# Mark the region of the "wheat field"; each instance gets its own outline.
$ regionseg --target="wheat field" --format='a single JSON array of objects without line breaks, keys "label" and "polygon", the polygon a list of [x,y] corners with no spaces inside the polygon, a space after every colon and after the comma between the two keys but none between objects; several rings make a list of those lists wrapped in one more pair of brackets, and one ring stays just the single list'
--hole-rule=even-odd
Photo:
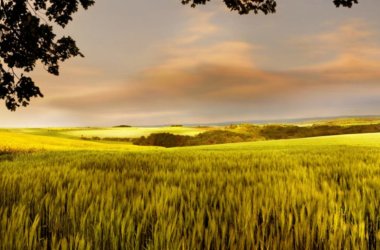
[{"label": "wheat field", "polygon": [[335,136],[302,139],[238,143],[221,145],[166,149],[157,147],[141,147],[120,143],[85,141],[76,139],[3,130],[0,133],[0,249],[367,249],[374,249],[380,245],[380,134],[370,134]]}]

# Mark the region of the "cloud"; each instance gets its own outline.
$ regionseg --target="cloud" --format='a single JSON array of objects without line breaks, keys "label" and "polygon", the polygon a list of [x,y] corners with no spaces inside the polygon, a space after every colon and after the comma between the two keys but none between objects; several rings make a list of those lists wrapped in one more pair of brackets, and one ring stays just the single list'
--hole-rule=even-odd
[{"label": "cloud", "polygon": [[[207,14],[190,23],[188,28],[173,41],[171,46],[162,46],[162,54],[158,63],[128,78],[124,84],[110,84],[110,89],[99,89],[89,93],[68,97],[57,98],[49,104],[55,107],[80,113],[109,114],[108,116],[149,122],[149,117],[160,122],[178,120],[190,122],[195,119],[199,121],[230,119],[241,119],[245,117],[289,117],[312,116],[321,113],[327,115],[342,114],[356,111],[362,107],[369,107],[370,103],[358,101],[371,95],[372,100],[376,97],[380,98],[380,74],[380,58],[376,58],[380,47],[373,41],[376,34],[367,24],[357,21],[341,25],[335,30],[313,35],[308,38],[300,37],[303,42],[307,40],[312,44],[313,50],[332,55],[328,59],[310,66],[284,71],[268,71],[257,67],[255,61],[255,53],[261,46],[238,40],[211,40],[223,30],[212,23],[212,15]],[[365,112],[374,112],[373,107]]]},{"label": "cloud", "polygon": [[363,84],[371,82],[374,83],[379,84],[380,76],[380,60],[375,60],[367,58],[361,57],[357,57],[353,55],[347,54],[343,54],[331,61],[321,64],[313,66],[303,70],[312,73],[321,75],[324,79],[337,83],[335,84],[344,83],[352,83]]},{"label": "cloud", "polygon": [[210,45],[199,46],[188,46],[171,48],[166,50],[167,57],[155,68],[153,68],[158,70],[163,69],[171,70],[184,69],[192,67],[196,67],[201,64],[229,65],[236,67],[253,67],[254,63],[251,58],[251,54],[254,47],[252,45],[245,42],[237,41],[221,41]]},{"label": "cloud", "polygon": [[187,29],[186,29],[177,37],[175,41],[175,45],[184,45],[193,44],[197,42],[203,38],[203,37],[212,35],[220,31],[220,28],[211,21],[215,14],[214,12],[203,12],[195,11],[191,14],[196,16],[189,21]]},{"label": "cloud", "polygon": [[373,29],[371,25],[360,19],[352,19],[340,24],[329,24],[329,29],[318,34],[310,34],[291,38],[291,44],[298,47],[305,53],[312,57],[316,58],[326,56],[337,56],[343,54],[345,54],[362,57],[369,57],[371,58],[380,56],[380,50],[377,39],[379,35],[377,30]]},{"label": "cloud", "polygon": [[321,33],[293,38],[293,43],[304,51],[310,58],[317,62],[310,66],[302,67],[294,70],[305,74],[309,74],[319,80],[319,84],[325,84],[330,83],[338,86],[355,83],[364,85],[370,83],[379,84],[380,76],[380,57],[379,34],[372,26],[360,19],[354,19],[345,22],[337,27]]},{"label": "cloud", "polygon": [[[222,30],[211,22],[214,14],[198,12],[195,19],[189,22],[188,28],[170,43],[174,46],[162,46],[163,52],[158,64],[136,74],[127,80],[126,84],[117,86],[105,91],[79,97],[75,97],[70,100],[66,98],[59,98],[53,101],[54,105],[71,109],[77,106],[90,109],[124,107],[128,110],[145,110],[151,107],[158,108],[165,108],[175,101],[179,104],[187,105],[189,101],[195,100],[202,101],[216,100],[224,97],[227,90],[238,92],[236,88],[243,84],[245,88],[257,91],[261,88],[260,83],[274,77],[256,69],[251,56],[254,46],[246,42],[225,40],[209,43],[205,43],[209,37],[217,35]],[[188,39],[195,36],[197,39]]]}]

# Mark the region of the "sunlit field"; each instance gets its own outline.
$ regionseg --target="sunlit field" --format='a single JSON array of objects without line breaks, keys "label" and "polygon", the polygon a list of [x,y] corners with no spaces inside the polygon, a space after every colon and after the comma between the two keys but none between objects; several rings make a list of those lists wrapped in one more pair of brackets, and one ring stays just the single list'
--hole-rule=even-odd
[{"label": "sunlit field", "polygon": [[63,135],[78,137],[85,137],[90,138],[94,137],[105,138],[135,138],[148,135],[154,133],[170,133],[180,135],[186,135],[193,136],[205,131],[207,130],[201,128],[179,127],[133,127],[127,128],[121,127],[123,128],[107,128],[85,129],[59,130],[59,133]]},{"label": "sunlit field", "polygon": [[[370,134],[331,136],[300,139],[235,143],[219,145],[176,148],[145,147],[119,142],[79,140],[82,135],[93,136],[93,130],[67,130],[68,132],[49,130],[0,130],[0,249],[362,249],[380,247],[380,133]],[[118,136],[117,131],[122,128],[104,129],[104,137]],[[174,128],[186,133],[198,133],[188,128]]]}]

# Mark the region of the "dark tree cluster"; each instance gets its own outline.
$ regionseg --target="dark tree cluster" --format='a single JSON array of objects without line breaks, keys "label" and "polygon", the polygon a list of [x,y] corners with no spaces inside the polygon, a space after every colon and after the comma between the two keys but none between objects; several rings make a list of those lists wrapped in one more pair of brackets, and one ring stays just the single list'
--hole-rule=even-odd
[{"label": "dark tree cluster", "polygon": [[170,133],[154,133],[146,137],[143,136],[139,138],[132,139],[133,144],[145,146],[149,146],[174,147],[192,146],[199,145],[205,145],[218,144],[239,142],[248,141],[252,141],[252,137],[253,136],[224,130],[215,130],[211,131],[207,131],[192,137],[190,136],[179,135],[175,135]]},{"label": "dark tree cluster", "polygon": [[37,62],[41,62],[49,73],[55,75],[59,75],[59,63],[76,56],[83,56],[80,52],[75,42],[71,37],[67,36],[57,38],[52,26],[54,23],[64,28],[72,19],[72,15],[78,11],[79,5],[85,9],[94,4],[94,0],[0,0],[0,99],[5,100],[6,107],[10,110],[14,111],[19,107],[28,105],[32,97],[43,97],[42,93],[31,78],[26,75],[35,68]]}]

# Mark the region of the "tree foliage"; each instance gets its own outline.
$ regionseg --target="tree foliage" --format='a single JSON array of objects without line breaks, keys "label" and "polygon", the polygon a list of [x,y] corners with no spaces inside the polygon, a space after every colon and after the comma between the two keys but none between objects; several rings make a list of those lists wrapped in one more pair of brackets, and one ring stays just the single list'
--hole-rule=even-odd
[{"label": "tree foliage", "polygon": [[[260,12],[266,14],[275,13],[276,11],[277,4],[276,0],[223,0],[226,6],[232,11],[236,11],[240,14],[249,14],[252,10],[256,15]],[[358,0],[332,0],[336,7],[340,7],[340,6],[352,8],[353,4],[358,4]],[[183,4],[189,4],[193,7],[196,7],[198,5],[204,5],[211,0],[181,0]]]},{"label": "tree foliage", "polygon": [[50,74],[59,75],[59,63],[76,56],[83,56],[80,52],[74,40],[69,36],[57,37],[53,29],[54,24],[58,25],[64,28],[72,19],[72,15],[77,12],[80,5],[85,9],[94,4],[94,0],[0,0],[0,99],[4,99],[7,108],[13,111],[19,107],[28,105],[32,97],[42,97],[43,95],[32,79],[26,75],[34,69],[37,62],[41,62]]}]

